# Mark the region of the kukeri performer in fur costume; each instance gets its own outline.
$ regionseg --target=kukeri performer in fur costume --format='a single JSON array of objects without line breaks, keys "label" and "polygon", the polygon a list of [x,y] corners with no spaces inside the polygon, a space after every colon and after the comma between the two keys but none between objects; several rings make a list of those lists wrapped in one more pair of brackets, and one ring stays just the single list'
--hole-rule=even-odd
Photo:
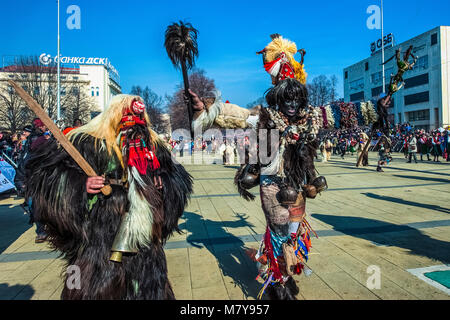
[{"label": "kukeri performer in fur costume", "polygon": [[[286,48],[295,52],[295,44],[277,35],[275,39],[280,45],[278,54],[272,57],[281,65],[273,66],[279,73],[273,76],[274,69],[270,68],[270,72],[276,84],[266,95],[266,100],[269,107],[260,109],[258,114],[252,114],[246,109],[216,101],[212,106],[206,107],[198,96],[190,90],[194,103],[194,118],[193,125],[198,132],[199,128],[203,130],[228,120],[228,128],[251,128],[261,130],[273,130],[278,133],[278,141],[272,141],[269,132],[266,140],[258,140],[259,150],[266,144],[266,150],[272,150],[271,145],[276,145],[275,150],[263,162],[259,152],[257,164],[248,164],[240,168],[235,177],[235,182],[241,195],[248,200],[255,197],[246,190],[259,185],[262,206],[267,222],[267,229],[258,252],[254,252],[253,258],[261,264],[260,275],[266,281],[258,297],[261,298],[264,291],[271,299],[294,300],[299,290],[292,276],[307,270],[306,263],[311,247],[310,235],[314,232],[306,219],[305,203],[307,198],[313,198],[327,187],[325,179],[317,176],[313,161],[318,147],[317,135],[319,126],[317,110],[308,106],[308,94],[306,86],[300,81],[301,77],[295,73],[294,68],[286,58]],[[303,66],[296,69],[303,72]]]},{"label": "kukeri performer in fur costume", "polygon": [[[175,299],[167,275],[167,268],[163,245],[172,233],[179,230],[177,225],[192,191],[192,179],[182,166],[173,162],[170,153],[165,144],[152,129],[142,100],[139,96],[119,95],[113,97],[108,108],[87,124],[70,132],[68,137],[99,176],[88,178],[56,141],[50,141],[47,147],[34,154],[28,163],[27,193],[36,202],[36,218],[44,224],[51,245],[60,252],[67,265],[79,268],[80,286],[74,288],[67,283],[67,275],[61,299]],[[110,261],[111,252],[116,235],[129,253],[124,253],[121,262]],[[100,189],[109,183],[113,191],[107,196],[100,193]]]},{"label": "kukeri performer in fur costume", "polygon": [[[361,165],[365,167],[369,165],[368,156],[368,151],[366,150],[365,149],[366,144],[369,143],[369,138],[367,134],[363,132],[361,132],[359,136],[358,146],[357,151],[357,163],[358,161],[358,160],[361,156],[363,154]],[[357,165],[358,167],[358,162]]]}]

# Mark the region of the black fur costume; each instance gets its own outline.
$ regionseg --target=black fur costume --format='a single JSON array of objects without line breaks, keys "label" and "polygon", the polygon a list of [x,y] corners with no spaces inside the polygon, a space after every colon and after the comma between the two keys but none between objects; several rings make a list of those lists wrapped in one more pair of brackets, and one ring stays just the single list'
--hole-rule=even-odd
[{"label": "black fur costume", "polygon": [[[297,269],[286,271],[286,257],[283,256],[283,252],[271,258],[275,251],[268,242],[277,237],[278,242],[290,243],[293,248],[297,248],[296,243],[305,233],[309,241],[309,231],[313,232],[305,218],[305,209],[306,198],[315,198],[316,194],[325,186],[318,183],[314,161],[318,146],[317,131],[319,126],[311,124],[315,118],[314,110],[308,107],[308,93],[306,87],[296,80],[287,79],[280,82],[267,93],[266,98],[269,107],[260,109],[259,119],[257,129],[274,130],[280,130],[280,141],[273,142],[269,133],[266,141],[258,141],[259,149],[263,143],[267,143],[266,151],[270,152],[272,141],[277,147],[275,153],[280,152],[280,159],[276,160],[276,154],[268,154],[271,161],[279,161],[283,174],[275,172],[269,175],[264,175],[264,165],[260,163],[256,164],[248,164],[240,168],[235,177],[235,182],[241,195],[247,200],[253,200],[254,196],[246,190],[260,184],[262,207],[266,217],[268,228],[266,232],[263,251],[256,254],[255,260],[273,262],[278,260],[279,267],[272,268],[274,264],[261,274],[268,284],[265,291],[268,297],[273,300],[295,300],[299,290],[291,274],[300,274],[304,266],[298,259],[297,264],[291,260],[290,265],[296,265]],[[296,114],[289,118],[282,115],[279,105],[286,101],[294,101],[298,101],[300,108]],[[290,188],[294,191],[296,202],[289,205],[282,204],[281,197],[285,188]],[[288,231],[291,222],[299,223],[300,228],[296,237],[292,237],[292,231]],[[281,150],[282,139],[290,139]],[[271,273],[276,283],[271,283],[268,279]],[[299,131],[290,131],[298,125]],[[280,114],[274,120],[274,114]],[[261,260],[261,254],[267,258]],[[257,177],[260,171],[262,176]]]},{"label": "black fur costume", "polygon": [[[159,171],[163,185],[162,191],[157,191],[155,187],[149,189],[145,199],[154,199],[148,202],[154,206],[161,203],[155,211],[161,216],[154,217],[152,242],[147,248],[139,248],[138,254],[124,255],[122,263],[110,262],[111,248],[121,221],[121,217],[128,209],[127,190],[121,185],[111,184],[112,192],[108,197],[99,193],[97,201],[89,207],[94,195],[86,193],[86,183],[87,175],[79,168],[68,154],[53,139],[46,147],[33,154],[27,165],[27,195],[32,197],[36,207],[35,218],[44,224],[49,237],[50,244],[60,252],[67,266],[75,265],[79,267],[81,272],[81,289],[69,289],[66,280],[61,299],[175,299],[167,275],[167,268],[163,245],[170,235],[175,231],[180,232],[177,225],[192,191],[192,178],[181,165],[173,163],[169,152],[164,145],[156,144],[156,154],[161,164]],[[76,138],[73,142],[75,146],[98,174],[106,173],[106,178],[115,179],[122,179],[123,170],[117,156],[109,154],[94,143],[94,138],[90,136],[83,140]]]}]

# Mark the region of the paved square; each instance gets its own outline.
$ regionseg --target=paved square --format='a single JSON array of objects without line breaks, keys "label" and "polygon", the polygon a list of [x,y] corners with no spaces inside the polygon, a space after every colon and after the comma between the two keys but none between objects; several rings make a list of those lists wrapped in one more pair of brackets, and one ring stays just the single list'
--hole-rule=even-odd
[{"label": "paved square", "polygon": [[[320,239],[312,239],[313,248],[308,265],[314,272],[311,276],[295,276],[300,288],[299,299],[450,299],[450,295],[413,275],[407,270],[450,264],[450,164],[427,162],[416,164],[407,164],[401,154],[395,154],[393,163],[382,173],[376,173],[376,154],[371,152],[369,168],[355,168],[356,156],[350,156],[343,160],[334,155],[329,163],[317,162],[317,170],[328,179],[329,189],[315,199],[307,201],[307,209],[311,224],[318,234]],[[240,198],[233,183],[236,167],[210,164],[202,166],[185,165],[194,178],[194,195],[180,222],[183,235],[175,234],[166,245],[169,275],[177,299],[255,299],[262,284],[254,279],[257,274],[256,265],[244,254],[243,247],[257,247],[266,226],[258,196],[254,202],[247,202]],[[34,227],[30,228],[18,202],[11,199],[0,200],[0,299],[59,299],[62,286],[61,273],[62,263],[46,244],[34,244]],[[380,288],[368,287],[374,274],[372,270],[380,270]],[[258,194],[256,187],[252,192]]]}]

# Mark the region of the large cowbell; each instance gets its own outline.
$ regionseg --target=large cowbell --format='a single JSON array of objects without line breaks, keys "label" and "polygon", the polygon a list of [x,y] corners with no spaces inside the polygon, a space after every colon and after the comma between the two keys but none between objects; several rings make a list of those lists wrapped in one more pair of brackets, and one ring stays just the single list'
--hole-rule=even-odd
[{"label": "large cowbell", "polygon": [[130,228],[131,218],[130,220],[130,215],[127,211],[122,219],[118,232],[115,238],[111,249],[112,253],[110,260],[115,262],[122,263],[122,257],[123,253],[136,253],[138,252],[137,248],[132,247],[130,244],[130,237],[131,233]]}]

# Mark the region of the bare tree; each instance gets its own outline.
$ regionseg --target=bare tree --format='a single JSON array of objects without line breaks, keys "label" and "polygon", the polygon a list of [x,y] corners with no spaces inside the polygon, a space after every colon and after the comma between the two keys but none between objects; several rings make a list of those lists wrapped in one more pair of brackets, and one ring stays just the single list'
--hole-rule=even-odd
[{"label": "bare tree", "polygon": [[[17,59],[14,65],[7,68],[2,72],[8,73],[8,78],[15,81],[37,101],[52,119],[56,120],[57,114],[57,81],[56,77],[57,69],[55,63],[43,66],[36,55],[29,57],[21,57]],[[60,103],[63,120],[66,125],[73,123],[73,120],[78,118],[87,121],[90,117],[90,112],[96,110],[95,103],[93,99],[87,94],[87,80],[76,79],[79,70],[66,68],[61,75],[61,99]],[[2,85],[0,88],[0,121],[2,127],[14,132],[21,129],[25,124],[30,124],[35,115],[29,109],[21,98],[14,92],[13,88],[8,85]]]},{"label": "bare tree", "polygon": [[317,106],[323,106],[337,100],[338,98],[336,87],[338,82],[337,77],[333,75],[328,79],[325,75],[321,75],[314,78],[311,83],[308,84],[309,98],[310,104]]},{"label": "bare tree", "polygon": [[64,107],[62,110],[62,114],[66,125],[72,125],[76,119],[80,119],[84,123],[88,122],[91,117],[91,112],[98,111],[95,102],[94,98],[87,93],[87,87],[81,83],[77,82],[71,82],[66,88],[66,96],[64,100]]},{"label": "bare tree", "polygon": [[330,79],[331,83],[330,94],[330,102],[334,102],[338,99],[337,88],[338,80],[336,76],[334,75],[332,75]]},{"label": "bare tree", "polygon": [[[38,56],[31,56],[29,57],[20,57],[15,64],[17,68],[16,72],[14,74],[15,79],[36,101],[46,111],[50,118],[56,119],[57,113],[57,82],[56,75],[57,71],[55,62],[47,66],[40,64]],[[63,106],[63,99],[61,99],[61,106]]]},{"label": "bare tree", "polygon": [[7,85],[8,86],[0,86],[0,128],[11,132],[15,133],[23,129],[23,127],[30,123],[33,116],[33,112],[26,106],[22,99],[15,94],[14,90],[11,86]]},{"label": "bare tree", "polygon": [[[171,120],[172,129],[189,129],[190,127],[188,116],[187,107],[184,101],[184,90],[181,84],[177,86],[177,90],[173,96],[166,96],[168,103],[168,109],[170,114]],[[213,80],[205,76],[205,71],[199,69],[195,69],[189,77],[189,81],[190,89],[197,94],[200,98],[209,98],[214,97],[214,92],[216,88]]]}]

